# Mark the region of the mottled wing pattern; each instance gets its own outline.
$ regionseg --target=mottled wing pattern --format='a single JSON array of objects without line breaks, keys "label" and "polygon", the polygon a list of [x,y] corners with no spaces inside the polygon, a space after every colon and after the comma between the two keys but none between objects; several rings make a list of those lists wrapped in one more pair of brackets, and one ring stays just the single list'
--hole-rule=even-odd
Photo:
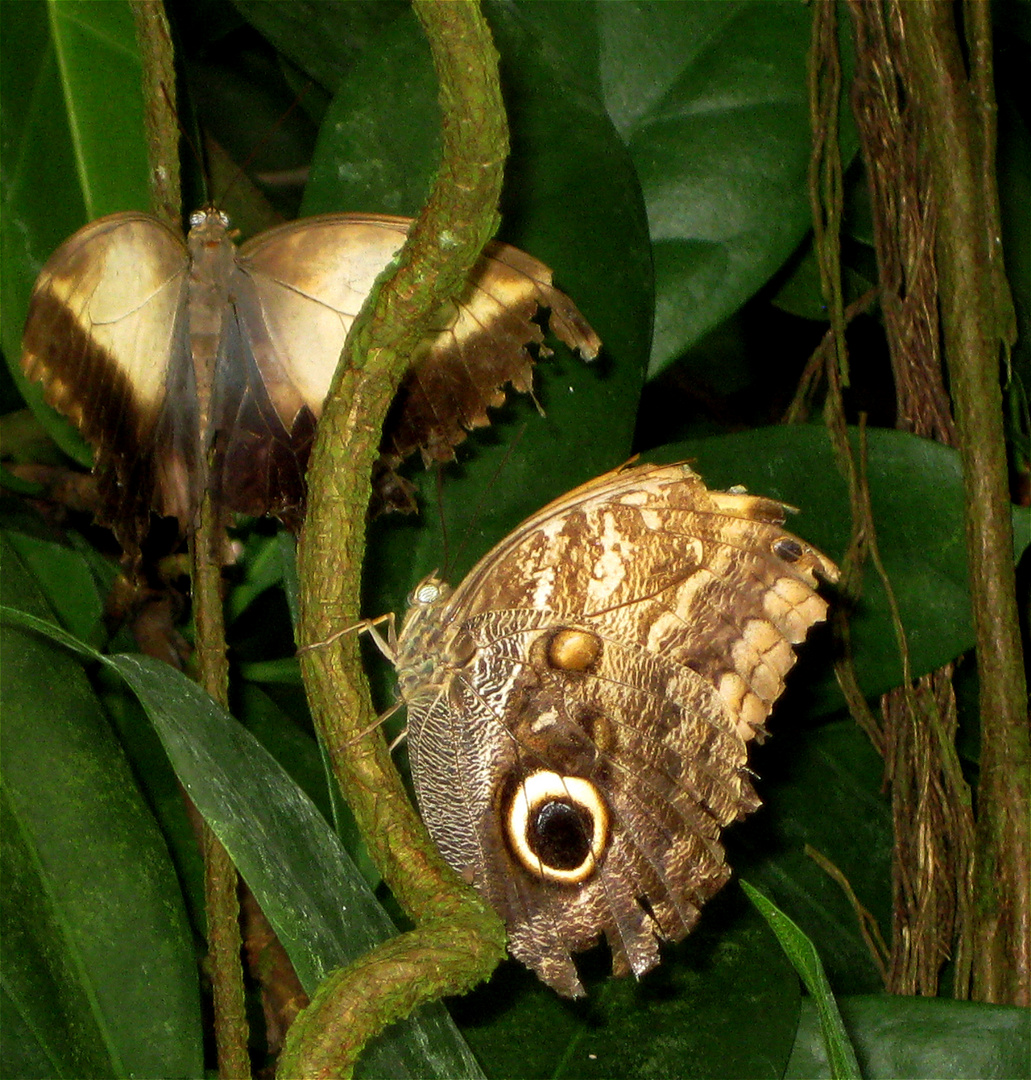
[{"label": "mottled wing pattern", "polygon": [[[108,520],[122,522],[130,533],[142,531],[152,506],[161,514],[183,516],[194,502],[198,466],[196,396],[190,371],[187,308],[189,259],[181,238],[156,219],[144,214],[124,213],[101,218],[76,233],[54,253],[39,277],[32,297],[23,339],[22,367],[28,377],[43,380],[47,402],[69,417],[97,449],[98,481]],[[171,378],[182,403],[174,413],[164,408]]]},{"label": "mottled wing pattern", "polygon": [[816,577],[836,578],[836,568],[824,556],[780,528],[785,508],[771,500],[710,491],[689,468],[679,465],[628,468],[597,479],[540,511],[486,556],[446,600],[411,612],[398,646],[400,683],[409,708],[409,744],[419,804],[444,855],[485,893],[507,921],[511,951],[563,994],[583,993],[569,953],[588,947],[603,931],[612,946],[615,971],[641,974],[658,962],[657,938],[680,939],[729,874],[718,838],[723,827],[759,804],[746,773],[746,744],[761,728],[795,659],[792,647],[826,613],[826,603],[815,593]]}]

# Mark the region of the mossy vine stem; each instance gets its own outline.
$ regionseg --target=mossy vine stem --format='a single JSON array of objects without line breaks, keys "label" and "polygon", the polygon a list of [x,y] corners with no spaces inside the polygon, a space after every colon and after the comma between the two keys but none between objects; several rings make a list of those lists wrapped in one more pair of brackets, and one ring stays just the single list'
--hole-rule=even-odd
[{"label": "mossy vine stem", "polygon": [[[417,342],[440,304],[458,291],[497,224],[497,206],[508,143],[495,51],[478,4],[416,0],[414,6],[429,41],[439,82],[442,131],[442,161],[432,193],[395,264],[377,284],[350,333],[319,428],[309,470],[309,503],[299,549],[301,596],[300,645],[311,644],[356,621],[370,479],[382,422]],[[504,932],[497,915],[444,864],[414,812],[378,730],[354,740],[375,718],[353,634],[330,647],[305,650],[301,663],[311,706],[343,794],[352,808],[374,860],[416,929],[391,941],[327,980],[292,1028],[278,1071],[290,1077],[349,1076],[361,1047],[377,1032],[421,1003],[468,988],[485,978],[504,954]]]}]

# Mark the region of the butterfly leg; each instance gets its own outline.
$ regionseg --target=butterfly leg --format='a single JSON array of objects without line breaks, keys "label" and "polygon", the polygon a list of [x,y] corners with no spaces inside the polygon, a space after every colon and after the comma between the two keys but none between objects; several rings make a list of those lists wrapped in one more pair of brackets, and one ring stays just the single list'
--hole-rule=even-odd
[{"label": "butterfly leg", "polygon": [[[300,646],[296,651],[297,655],[316,649],[327,647],[350,632],[366,632],[379,650],[392,664],[396,659],[396,640],[395,617],[393,611],[372,619],[365,619],[340,630],[321,641]],[[388,626],[386,639],[376,628],[379,624],[387,621]]]},{"label": "butterfly leg", "polygon": [[[378,715],[376,720],[349,740],[346,745],[353,745],[370,733],[375,730],[401,708],[403,702],[399,700]],[[387,751],[392,754],[397,745],[407,737],[407,725],[399,736],[391,742]]]}]

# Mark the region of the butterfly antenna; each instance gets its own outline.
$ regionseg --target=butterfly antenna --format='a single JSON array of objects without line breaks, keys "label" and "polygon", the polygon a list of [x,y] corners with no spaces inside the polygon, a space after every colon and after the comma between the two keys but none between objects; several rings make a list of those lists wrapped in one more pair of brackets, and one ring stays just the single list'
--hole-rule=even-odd
[{"label": "butterfly antenna", "polygon": [[[197,140],[184,124],[179,110],[169,91],[168,87],[162,82],[160,87],[167,106],[174,120],[180,136],[183,141],[189,148],[191,154],[200,172],[205,190],[205,202],[209,201],[209,194],[208,172],[206,158],[201,150]],[[189,113],[196,120],[195,112],[190,108]]]},{"label": "butterfly antenna", "polygon": [[[525,424],[519,429],[484,489],[476,505],[461,544],[455,552],[454,559],[456,563],[470,540],[476,524],[480,517],[485,500],[493,489],[498,479],[526,432],[527,425]],[[450,571],[451,564],[445,560],[445,564]]]},{"label": "butterfly antenna", "polygon": [[303,102],[314,87],[314,80],[309,79],[303,89],[299,91],[292,103],[252,149],[241,165],[237,168],[237,174],[220,197],[220,202],[224,203],[228,196],[236,185],[242,178],[256,157],[267,145],[271,139],[280,129],[287,120]]},{"label": "butterfly antenna", "polygon": [[435,479],[437,510],[441,531],[443,555],[443,564],[446,576],[451,566],[449,555],[449,536],[443,508],[443,474],[441,464],[436,462]]}]

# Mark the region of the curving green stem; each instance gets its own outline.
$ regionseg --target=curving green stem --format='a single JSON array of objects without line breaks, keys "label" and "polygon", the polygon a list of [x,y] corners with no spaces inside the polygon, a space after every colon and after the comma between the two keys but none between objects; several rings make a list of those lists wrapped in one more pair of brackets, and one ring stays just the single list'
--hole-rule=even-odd
[{"label": "curving green stem", "polygon": [[[351,331],[320,424],[308,474],[309,502],[298,554],[301,589],[300,644],[317,643],[356,621],[370,479],[383,420],[415,347],[439,305],[461,289],[482,248],[494,233],[508,136],[498,79],[497,56],[477,3],[415,0],[414,7],[430,42],[438,78],[442,123],[442,161],[433,191],[393,269],[378,282]],[[312,709],[342,791],[356,817],[371,854],[398,901],[418,926],[328,979],[292,1027],[279,1067],[280,1076],[347,1076],[368,1039],[419,1004],[467,989],[487,977],[504,954],[504,930],[497,916],[441,859],[411,806],[379,731],[353,740],[376,719],[352,634],[332,646],[302,652],[302,669]]]}]

